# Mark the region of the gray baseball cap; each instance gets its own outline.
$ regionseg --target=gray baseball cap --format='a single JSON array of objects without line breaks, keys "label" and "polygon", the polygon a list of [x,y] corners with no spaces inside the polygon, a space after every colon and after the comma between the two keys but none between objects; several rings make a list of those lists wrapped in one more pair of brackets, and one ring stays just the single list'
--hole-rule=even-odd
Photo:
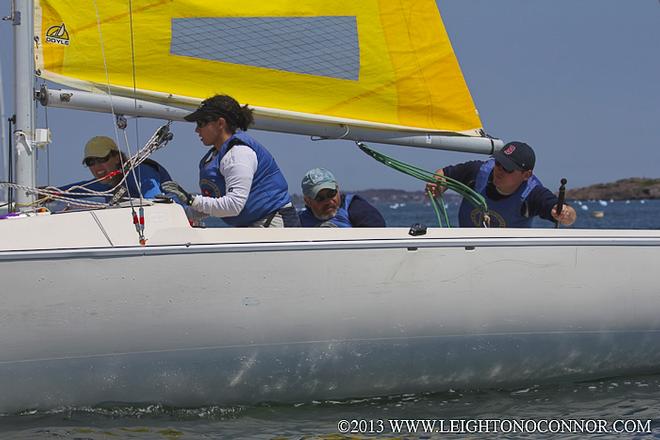
[{"label": "gray baseball cap", "polygon": [[301,183],[303,195],[312,199],[316,197],[319,191],[326,189],[332,189],[336,190],[338,188],[336,180],[333,174],[329,170],[322,168],[314,168],[305,173]]}]

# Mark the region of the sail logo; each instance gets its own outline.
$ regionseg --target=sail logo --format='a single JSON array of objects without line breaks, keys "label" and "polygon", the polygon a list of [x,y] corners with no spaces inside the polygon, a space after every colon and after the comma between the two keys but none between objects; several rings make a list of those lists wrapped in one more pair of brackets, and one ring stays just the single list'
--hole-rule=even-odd
[{"label": "sail logo", "polygon": [[60,25],[52,26],[47,30],[46,35],[46,42],[58,44],[67,46],[70,44],[69,35],[64,23]]}]

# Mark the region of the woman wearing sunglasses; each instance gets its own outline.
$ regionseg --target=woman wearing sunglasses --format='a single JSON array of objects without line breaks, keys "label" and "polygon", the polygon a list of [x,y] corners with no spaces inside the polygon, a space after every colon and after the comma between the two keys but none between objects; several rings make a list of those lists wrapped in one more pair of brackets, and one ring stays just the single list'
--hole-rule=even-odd
[{"label": "woman wearing sunglasses", "polygon": [[[153,198],[157,195],[162,193],[161,184],[162,182],[171,180],[170,174],[163,166],[151,159],[146,160],[126,176],[125,182],[120,185],[124,176],[120,171],[127,158],[118,148],[114,140],[106,136],[97,136],[90,139],[85,146],[83,164],[87,166],[94,179],[67,185],[59,189],[67,190],[75,186],[82,186],[93,191],[106,191],[114,188],[114,193],[121,192],[123,196],[135,197]],[[73,188],[74,192],[82,192]]]},{"label": "woman wearing sunglasses", "polygon": [[299,226],[299,221],[288,190],[288,185],[274,158],[265,147],[245,132],[253,122],[252,110],[246,105],[242,107],[232,97],[225,95],[216,95],[203,101],[198,109],[184,118],[188,121],[196,123],[196,131],[202,143],[212,148],[201,158],[199,169],[199,178],[201,195],[191,195],[175,182],[165,182],[162,187],[174,195],[196,212],[222,218],[228,225],[242,227],[292,227]]},{"label": "woman wearing sunglasses", "polygon": [[[576,212],[570,205],[564,205],[561,214],[557,214],[558,198],[549,189],[545,188],[537,177],[532,174],[535,164],[535,153],[528,144],[514,141],[507,144],[500,150],[495,152],[489,161],[472,161],[446,167],[436,171],[437,176],[446,176],[466,184],[485,197],[489,209],[490,227],[531,227],[533,218],[536,216],[565,225],[572,225],[576,218]],[[464,199],[459,210],[459,226],[464,227],[478,227],[483,225],[482,212]],[[446,188],[433,184],[427,184],[426,189],[434,195],[441,194]]]},{"label": "woman wearing sunglasses", "polygon": [[301,185],[306,207],[300,214],[300,220],[303,227],[386,227],[383,217],[378,210],[357,194],[348,193],[340,194],[338,185],[334,176],[328,169],[316,168],[307,172],[303,178]]}]

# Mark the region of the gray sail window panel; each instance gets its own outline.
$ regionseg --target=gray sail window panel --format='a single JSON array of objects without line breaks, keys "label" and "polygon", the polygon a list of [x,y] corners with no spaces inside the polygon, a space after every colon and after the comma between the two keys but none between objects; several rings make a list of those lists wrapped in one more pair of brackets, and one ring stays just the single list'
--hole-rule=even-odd
[{"label": "gray sail window panel", "polygon": [[359,77],[360,58],[356,18],[352,16],[325,16],[321,17],[254,17],[232,18],[180,18],[172,20],[171,54],[216,61],[267,68],[290,72],[357,81]]}]

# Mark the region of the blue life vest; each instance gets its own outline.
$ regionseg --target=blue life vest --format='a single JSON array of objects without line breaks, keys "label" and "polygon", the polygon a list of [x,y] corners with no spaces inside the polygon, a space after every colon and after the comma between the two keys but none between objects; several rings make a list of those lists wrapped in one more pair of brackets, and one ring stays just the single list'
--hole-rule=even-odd
[{"label": "blue life vest", "polygon": [[320,220],[316,218],[310,208],[306,207],[299,215],[302,227],[316,227],[327,221],[338,227],[352,227],[349,217],[348,209],[353,199],[354,195],[355,194],[347,193],[341,198],[343,199],[341,204],[337,211],[336,215],[330,219],[326,220]]},{"label": "blue life vest", "polygon": [[173,180],[172,179],[168,171],[160,164],[154,160],[146,158],[140,166],[147,165],[153,168],[157,171],[160,183]]},{"label": "blue life vest", "polygon": [[[142,192],[144,198],[153,198],[157,195],[162,193],[161,183],[172,180],[171,176],[165,168],[154,160],[147,159],[135,169],[139,178],[140,185]],[[135,184],[135,180],[132,175],[128,174],[127,178],[129,193],[132,197],[137,197],[140,193]]]},{"label": "blue life vest", "polygon": [[[474,190],[485,197],[488,207],[490,218],[490,227],[531,227],[532,221],[532,217],[521,215],[523,205],[531,191],[537,186],[541,184],[540,180],[533,175],[526,181],[522,183],[518,189],[512,194],[499,200],[493,200],[487,196],[486,190],[490,176],[495,165],[495,160],[491,159],[482,164],[476,178]],[[459,225],[462,227],[473,227],[482,226],[483,219],[480,210],[464,199],[461,204],[459,212]]]},{"label": "blue life vest", "polygon": [[232,226],[247,226],[266,217],[292,201],[288,191],[288,184],[273,157],[262,145],[250,136],[242,132],[237,132],[222,145],[218,154],[214,156],[215,148],[211,149],[202,159],[199,164],[200,174],[199,184],[203,196],[220,198],[226,194],[226,182],[220,171],[220,161],[234,145],[246,145],[256,153],[258,164],[247,200],[241,212],[236,216],[222,218],[225,222]]}]

